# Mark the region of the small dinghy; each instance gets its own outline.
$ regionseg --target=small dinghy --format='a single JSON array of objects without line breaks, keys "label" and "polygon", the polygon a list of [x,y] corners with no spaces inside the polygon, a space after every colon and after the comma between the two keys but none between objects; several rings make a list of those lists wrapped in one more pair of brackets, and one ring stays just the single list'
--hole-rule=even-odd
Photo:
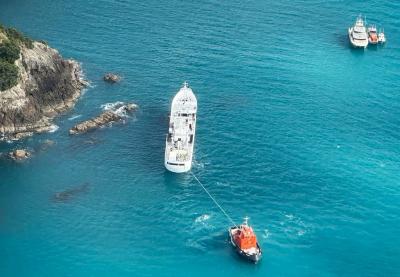
[{"label": "small dinghy", "polygon": [[368,28],[368,35],[369,43],[373,45],[377,45],[378,43],[378,37],[377,30],[375,25],[373,25]]},{"label": "small dinghy", "polygon": [[378,41],[382,44],[386,43],[386,39],[385,34],[383,29],[381,30],[380,31],[378,35]]},{"label": "small dinghy", "polygon": [[257,241],[256,235],[253,230],[248,224],[248,217],[246,217],[241,225],[232,227],[228,230],[229,232],[231,242],[238,254],[244,258],[255,263],[257,263],[261,259],[262,253],[261,249]]}]

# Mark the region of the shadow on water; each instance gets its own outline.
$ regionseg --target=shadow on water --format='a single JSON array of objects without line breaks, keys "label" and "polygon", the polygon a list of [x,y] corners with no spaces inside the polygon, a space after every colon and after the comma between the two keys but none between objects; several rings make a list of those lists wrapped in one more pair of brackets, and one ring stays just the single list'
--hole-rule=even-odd
[{"label": "shadow on water", "polygon": [[334,34],[335,40],[340,47],[344,49],[351,49],[352,47],[349,41],[349,38],[347,34],[340,33],[336,33]]},{"label": "shadow on water", "polygon": [[156,106],[147,107],[141,115],[142,120],[139,120],[137,128],[141,129],[136,135],[136,140],[142,143],[140,150],[135,145],[131,150],[136,152],[133,154],[140,158],[141,165],[154,170],[156,166],[160,170],[164,168],[163,164],[164,158],[165,138],[168,128],[168,111]]},{"label": "shadow on water", "polygon": [[89,134],[83,134],[72,136],[71,137],[73,140],[71,144],[69,144],[67,150],[73,152],[78,152],[85,148],[98,145],[104,143],[104,140],[99,138],[97,132],[101,131],[103,130],[95,130]]},{"label": "shadow on water", "polygon": [[219,250],[228,248],[231,246],[228,239],[227,232],[226,234],[222,231],[217,232],[219,233],[209,233],[209,230],[205,230],[202,232],[208,232],[201,236],[199,235],[194,236],[190,239],[188,240],[188,244],[191,249],[196,252],[207,252],[211,249],[215,250]]},{"label": "shadow on water", "polygon": [[349,40],[349,38],[347,34],[337,33],[335,33],[334,36],[337,43],[342,49],[349,49],[352,54],[357,56],[358,55],[364,55],[365,51],[370,50],[375,50],[378,48],[375,46],[368,46],[368,49],[360,48],[356,48],[352,46]]},{"label": "shadow on water", "polygon": [[72,200],[78,196],[89,191],[89,183],[85,182],[85,183],[72,187],[60,192],[56,192],[51,198],[52,202],[60,203],[64,203],[68,202]]},{"label": "shadow on water", "polygon": [[368,49],[360,48],[355,48],[351,46],[348,47],[350,47],[350,51],[352,55],[357,56],[363,56],[367,50]]}]

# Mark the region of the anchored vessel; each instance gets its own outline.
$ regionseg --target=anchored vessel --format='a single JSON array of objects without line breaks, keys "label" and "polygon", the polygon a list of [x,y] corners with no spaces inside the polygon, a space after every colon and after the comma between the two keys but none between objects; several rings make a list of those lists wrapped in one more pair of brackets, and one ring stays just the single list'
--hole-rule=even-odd
[{"label": "anchored vessel", "polygon": [[195,136],[197,105],[197,100],[191,88],[190,89],[186,81],[183,86],[174,97],[172,102],[171,109],[169,127],[168,133],[166,138],[165,157],[165,166],[170,172],[181,173],[189,171],[191,169]]},{"label": "anchored vessel", "polygon": [[355,25],[354,26],[349,28],[348,31],[349,39],[353,47],[360,48],[366,48],[368,45],[368,36],[364,21],[361,16],[359,16],[356,21]]},{"label": "anchored vessel", "polygon": [[383,28],[382,30],[379,31],[378,37],[378,41],[383,44],[384,43],[386,42],[386,39]]},{"label": "anchored vessel", "polygon": [[252,228],[248,224],[248,217],[246,217],[241,225],[235,226],[229,228],[229,234],[231,242],[238,254],[248,260],[257,263],[261,259],[262,253],[261,249],[257,241],[256,236]]},{"label": "anchored vessel", "polygon": [[368,35],[369,43],[373,45],[377,45],[378,43],[378,37],[377,30],[375,25],[373,25],[368,28]]}]

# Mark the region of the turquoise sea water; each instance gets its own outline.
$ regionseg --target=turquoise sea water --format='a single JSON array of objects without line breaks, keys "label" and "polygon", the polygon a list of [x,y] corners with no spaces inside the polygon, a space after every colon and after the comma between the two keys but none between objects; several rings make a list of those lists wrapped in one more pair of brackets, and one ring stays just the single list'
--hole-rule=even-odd
[{"label": "turquoise sea water", "polygon": [[[57,118],[57,132],[37,136],[21,142],[0,144],[1,151],[26,146],[35,151],[34,158],[22,163],[0,160],[0,276],[353,276],[400,276],[400,157],[400,38],[400,3],[393,1],[158,1],[100,0],[96,1],[0,0],[0,22],[19,28],[34,38],[46,40],[64,55],[81,61],[87,77],[92,84],[72,111]],[[264,251],[263,261],[255,266],[239,259],[227,241],[228,222],[189,175],[172,175],[163,168],[164,139],[167,128],[170,101],[185,79],[198,96],[199,107],[194,172],[236,221],[248,214]],[[101,104],[119,101],[133,101],[140,105],[140,111],[125,124],[119,124],[86,135],[70,137],[66,131],[77,122],[99,113]],[[357,51],[349,48],[346,29],[360,12],[367,15],[367,20],[384,26],[388,40],[386,47]],[[114,87],[102,82],[101,76],[108,71],[119,72],[125,79]],[[66,190],[70,196],[59,201],[53,195]],[[44,150],[43,142],[48,138],[57,144]]]}]

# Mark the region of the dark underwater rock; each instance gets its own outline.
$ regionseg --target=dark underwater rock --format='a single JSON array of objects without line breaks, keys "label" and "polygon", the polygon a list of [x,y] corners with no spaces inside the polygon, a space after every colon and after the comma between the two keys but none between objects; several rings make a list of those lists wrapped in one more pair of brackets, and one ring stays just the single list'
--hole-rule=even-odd
[{"label": "dark underwater rock", "polygon": [[55,193],[52,198],[53,201],[56,202],[67,202],[71,200],[75,197],[81,194],[89,191],[89,184],[87,183],[83,183],[83,184],[70,188],[60,192]]}]

